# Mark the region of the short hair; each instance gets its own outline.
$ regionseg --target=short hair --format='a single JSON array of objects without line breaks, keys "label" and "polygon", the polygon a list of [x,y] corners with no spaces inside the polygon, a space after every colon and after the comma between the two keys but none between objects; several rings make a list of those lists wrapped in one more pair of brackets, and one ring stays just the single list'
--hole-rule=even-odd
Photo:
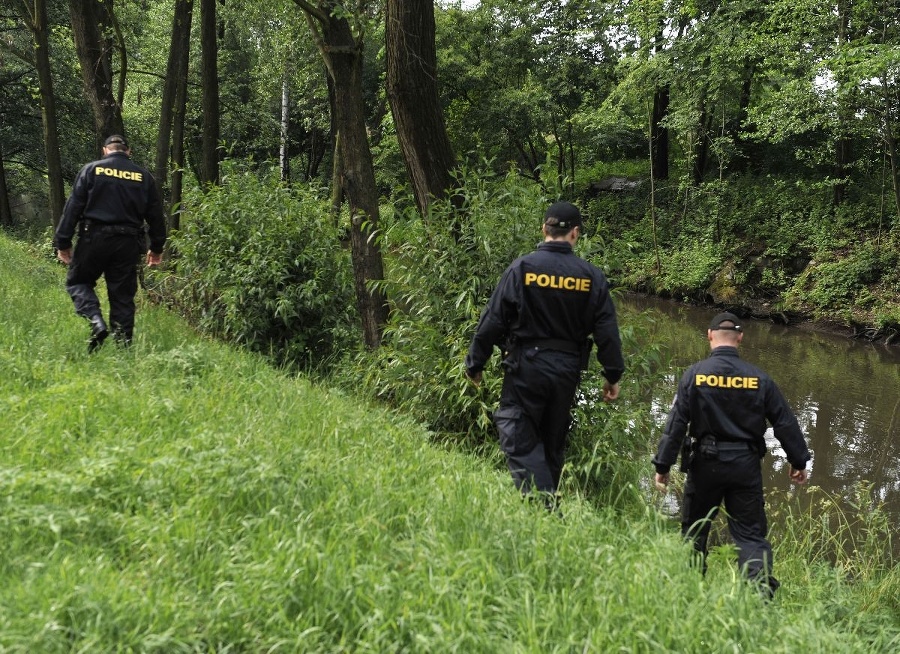
[{"label": "short hair", "polygon": [[564,236],[580,225],[574,225],[566,227],[559,226],[557,218],[547,218],[544,224],[547,235],[553,238],[559,238]]},{"label": "short hair", "polygon": [[112,151],[127,151],[129,148],[127,141],[122,135],[115,134],[108,137],[104,142],[104,147]]}]

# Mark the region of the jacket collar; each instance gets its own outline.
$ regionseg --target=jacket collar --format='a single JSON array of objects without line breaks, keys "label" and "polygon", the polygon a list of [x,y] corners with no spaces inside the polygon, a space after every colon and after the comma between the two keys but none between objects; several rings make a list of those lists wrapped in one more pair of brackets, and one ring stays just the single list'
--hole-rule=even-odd
[{"label": "jacket collar", "polygon": [[557,252],[571,253],[573,250],[572,246],[567,241],[557,240],[543,241],[538,245],[538,249],[542,249]]}]

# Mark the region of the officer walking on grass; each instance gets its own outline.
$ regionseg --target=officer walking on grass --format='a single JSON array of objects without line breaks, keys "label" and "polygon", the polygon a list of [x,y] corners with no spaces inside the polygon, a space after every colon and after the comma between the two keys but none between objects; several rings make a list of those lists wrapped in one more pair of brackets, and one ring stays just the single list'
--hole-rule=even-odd
[{"label": "officer walking on grass", "polygon": [[[146,251],[146,265],[155,266],[160,264],[166,236],[164,216],[154,180],[150,173],[130,159],[131,151],[124,137],[114,134],[106,139],[103,146],[103,159],[85,165],[77,176],[55,235],[54,242],[59,260],[69,266],[66,281],[66,289],[72,299],[77,314],[89,320],[92,329],[87,352],[94,352],[101,346],[109,333],[95,289],[99,277],[104,275],[109,301],[109,318],[115,340],[125,347],[132,341],[136,310],[135,299],[138,283],[138,268],[141,256]],[[72,243],[76,228],[80,224],[78,242],[73,256]],[[145,223],[149,226],[149,251],[147,245]]]},{"label": "officer walking on grass", "polygon": [[761,464],[766,448],[764,437],[767,421],[772,425],[775,437],[783,447],[790,465],[789,475],[792,482],[803,485],[807,480],[806,464],[811,457],[797,420],[775,383],[764,372],[740,359],[737,349],[743,338],[742,323],[736,315],[727,312],[714,316],[706,332],[712,352],[708,358],[692,366],[683,374],[653,462],[656,470],[655,481],[658,489],[665,493],[670,480],[669,470],[682,450],[682,470],[687,472],[682,510],[682,533],[689,538],[702,558],[702,569],[705,574],[708,534],[720,504],[724,502],[730,532],[738,550],[739,565],[751,580],[758,581],[765,596],[771,598],[780,584],[771,573],[772,551],[767,535]]},{"label": "officer walking on grass", "polygon": [[533,490],[543,493],[549,507],[554,507],[562,470],[574,397],[592,347],[589,337],[593,337],[606,382],[602,391],[605,402],[617,399],[619,392],[618,382],[624,370],[616,313],[603,272],[573,252],[583,226],[579,209],[567,202],[556,202],[547,209],[542,229],[545,239],[534,252],[518,258],[506,269],[480,318],[465,361],[466,376],[477,385],[495,346],[503,351],[504,378],[499,406],[493,416],[501,447],[516,485],[525,496]]}]

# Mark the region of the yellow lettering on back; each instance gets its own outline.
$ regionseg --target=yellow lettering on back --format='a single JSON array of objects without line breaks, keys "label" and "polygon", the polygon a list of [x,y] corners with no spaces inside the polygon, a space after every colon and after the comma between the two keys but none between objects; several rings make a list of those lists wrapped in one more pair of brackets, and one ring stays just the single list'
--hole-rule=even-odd
[{"label": "yellow lettering on back", "polygon": [[95,168],[95,175],[102,175],[131,181],[142,182],[143,178],[143,174],[140,172],[124,170],[99,166]]},{"label": "yellow lettering on back", "polygon": [[[572,291],[589,292],[591,287],[591,282],[590,278],[567,277],[547,274],[545,273],[526,272],[524,275],[524,286],[536,285],[542,288],[548,288]],[[140,178],[140,173],[135,173],[139,182]]]},{"label": "yellow lettering on back", "polygon": [[728,377],[721,375],[696,374],[694,380],[694,386],[705,386],[715,388],[755,390],[759,388],[759,378],[755,377],[732,376]]}]

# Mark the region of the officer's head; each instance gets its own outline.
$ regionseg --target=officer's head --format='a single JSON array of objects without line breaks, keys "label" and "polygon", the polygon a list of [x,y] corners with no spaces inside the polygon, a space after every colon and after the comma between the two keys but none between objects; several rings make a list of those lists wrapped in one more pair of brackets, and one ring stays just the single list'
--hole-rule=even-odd
[{"label": "officer's head", "polygon": [[712,347],[714,348],[720,345],[728,345],[735,346],[740,343],[743,337],[743,332],[742,321],[734,314],[729,312],[725,312],[716,315],[711,321],[708,327],[707,334],[708,339]]},{"label": "officer's head", "polygon": [[123,136],[116,134],[110,136],[104,141],[103,148],[103,154],[105,156],[112,152],[122,152],[129,153],[130,149],[126,140]]},{"label": "officer's head", "polygon": [[552,204],[545,212],[543,230],[546,237],[553,239],[562,239],[571,240],[574,244],[582,228],[582,217],[578,208],[569,202],[561,201]]}]

